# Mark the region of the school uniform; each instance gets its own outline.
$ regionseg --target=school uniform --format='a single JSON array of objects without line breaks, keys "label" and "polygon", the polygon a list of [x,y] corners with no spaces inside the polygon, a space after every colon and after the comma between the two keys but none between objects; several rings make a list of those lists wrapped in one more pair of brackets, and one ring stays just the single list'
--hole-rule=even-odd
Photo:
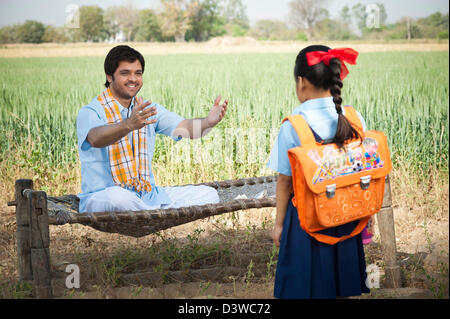
[{"label": "school uniform", "polygon": [[[148,107],[156,107],[157,114],[148,120],[156,119],[156,123],[146,126],[149,173],[151,192],[142,191],[138,192],[133,188],[126,188],[115,185],[111,171],[108,147],[98,148],[92,147],[87,139],[87,135],[91,129],[108,123],[103,105],[95,97],[89,104],[81,108],[78,114],[77,123],[78,150],[81,163],[82,192],[77,195],[80,199],[79,212],[95,212],[132,210],[130,211],[175,208],[195,205],[214,204],[220,201],[217,191],[213,188],[202,185],[198,186],[188,185],[190,186],[166,187],[156,186],[151,164],[155,148],[156,134],[161,134],[169,137],[178,142],[182,138],[173,136],[173,132],[184,118],[173,112],[169,111],[161,105],[154,103]],[[131,116],[135,101],[134,97],[129,108],[123,107],[117,100],[118,109],[123,120]],[[133,135],[130,131],[128,138],[132,142]]]},{"label": "school uniform", "polygon": [[[291,196],[285,217],[281,236],[278,260],[275,279],[274,294],[275,298],[290,298],[294,299],[311,298],[330,298],[355,296],[370,292],[366,284],[366,266],[361,234],[334,245],[323,244],[310,236],[301,228],[297,210],[293,205]],[[332,97],[307,100],[293,111],[293,115],[301,114],[318,137],[326,141],[334,138],[337,127],[337,121],[338,117]],[[290,121],[285,121],[281,126],[279,134],[272,149],[267,166],[283,175],[292,176],[288,155],[288,150],[302,144]],[[347,224],[321,231],[321,233],[337,237],[350,234],[359,222],[355,221]],[[358,112],[358,114],[365,130],[367,129],[364,120]],[[345,107],[343,112],[345,116]]]}]

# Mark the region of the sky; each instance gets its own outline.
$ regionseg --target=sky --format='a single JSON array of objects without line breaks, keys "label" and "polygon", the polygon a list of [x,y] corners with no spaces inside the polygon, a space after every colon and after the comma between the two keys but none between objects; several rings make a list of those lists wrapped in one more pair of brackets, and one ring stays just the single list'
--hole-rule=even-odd
[{"label": "sky", "polygon": [[[66,12],[69,5],[74,4],[79,6],[86,5],[97,5],[105,9],[111,6],[123,5],[130,2],[139,9],[148,8],[157,9],[160,0],[0,0],[0,26],[22,23],[27,20],[35,20],[55,26],[63,26],[70,12]],[[388,16],[387,22],[392,23],[403,17],[409,16],[415,18],[424,17],[437,11],[444,13],[449,13],[449,5],[448,0],[329,0],[328,10],[330,13],[331,17],[337,17],[340,10],[346,5],[350,7],[359,2],[364,4],[383,3],[386,9]],[[289,5],[290,0],[243,0],[244,5],[247,7],[247,14],[252,25],[259,19],[268,19],[286,21],[289,11]]]}]

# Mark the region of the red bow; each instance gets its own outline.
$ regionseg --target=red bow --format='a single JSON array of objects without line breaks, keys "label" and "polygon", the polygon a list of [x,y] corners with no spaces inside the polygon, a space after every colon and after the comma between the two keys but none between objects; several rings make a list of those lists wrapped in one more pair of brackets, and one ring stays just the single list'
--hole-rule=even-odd
[{"label": "red bow", "polygon": [[334,58],[338,58],[341,62],[342,66],[341,67],[341,71],[340,76],[342,81],[346,77],[349,72],[344,62],[347,62],[351,64],[356,64],[356,60],[358,55],[358,52],[350,48],[339,48],[337,49],[331,49],[327,52],[323,51],[315,51],[306,53],[307,62],[309,66],[315,65],[323,61],[325,65],[329,66],[330,59]]}]

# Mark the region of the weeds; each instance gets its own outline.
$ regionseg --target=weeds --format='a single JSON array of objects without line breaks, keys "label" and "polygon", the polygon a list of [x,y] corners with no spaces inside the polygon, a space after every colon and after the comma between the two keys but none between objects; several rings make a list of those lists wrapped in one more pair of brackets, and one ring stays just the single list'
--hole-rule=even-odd
[{"label": "weeds", "polygon": [[266,274],[266,282],[271,282],[273,279],[275,275],[276,265],[277,264],[276,255],[278,252],[278,248],[273,243],[271,252],[269,255],[269,260],[266,265],[267,265]]},{"label": "weeds", "polygon": [[135,287],[133,288],[130,297],[131,298],[133,299],[138,297],[141,293],[143,289],[143,286],[139,285],[141,286]]},{"label": "weeds", "polygon": [[[426,273],[426,277],[430,283],[430,289],[432,293],[434,298],[440,299],[449,298],[449,264],[443,261],[438,261],[434,268],[434,271],[430,271]],[[441,252],[439,257],[445,257],[448,261],[448,252]]]},{"label": "weeds", "polygon": [[247,289],[249,287],[250,283],[254,276],[253,270],[254,266],[253,260],[251,260],[247,268],[247,273],[245,277],[245,281]]},{"label": "weeds", "polygon": [[428,229],[428,221],[426,217],[425,217],[423,221],[423,223],[422,228],[423,226],[426,242],[427,243],[426,245],[429,253],[431,254],[433,250],[432,240],[431,239]]},{"label": "weeds", "polygon": [[11,294],[13,299],[22,299],[31,297],[33,293],[33,288],[32,283],[25,281],[24,281],[16,283],[12,288],[12,290]]},{"label": "weeds", "polygon": [[208,290],[211,285],[211,281],[209,281],[205,283],[204,282],[200,282],[199,287],[199,293],[200,295],[204,295],[204,293]]},{"label": "weeds", "polygon": [[429,281],[431,285],[430,289],[432,293],[434,298],[439,299],[444,299],[447,295],[448,297],[448,286],[444,284],[445,283],[441,280],[440,280],[431,274],[426,274],[426,276]]}]

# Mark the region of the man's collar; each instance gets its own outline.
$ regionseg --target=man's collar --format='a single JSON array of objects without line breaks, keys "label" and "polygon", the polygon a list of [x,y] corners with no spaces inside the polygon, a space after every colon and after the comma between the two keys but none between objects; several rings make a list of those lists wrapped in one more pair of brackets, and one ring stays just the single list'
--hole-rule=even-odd
[{"label": "man's collar", "polygon": [[[121,112],[125,109],[127,109],[123,106],[122,106],[118,100],[114,98],[114,99],[117,104],[119,108],[119,112]],[[131,111],[133,109],[135,100],[135,97],[133,97],[130,104],[129,109]]]}]

